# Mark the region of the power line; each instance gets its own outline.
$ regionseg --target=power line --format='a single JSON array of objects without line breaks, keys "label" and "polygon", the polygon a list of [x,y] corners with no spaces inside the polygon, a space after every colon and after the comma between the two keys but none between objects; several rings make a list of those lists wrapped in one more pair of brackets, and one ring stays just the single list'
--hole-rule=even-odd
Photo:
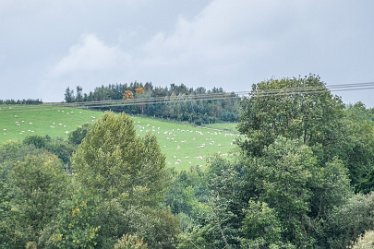
[{"label": "power line", "polygon": [[[159,104],[166,104],[178,102],[197,101],[208,101],[240,99],[243,97],[270,97],[303,94],[316,94],[324,92],[328,89],[333,92],[345,91],[374,90],[374,82],[364,82],[362,83],[341,84],[326,86],[317,86],[299,87],[278,89],[254,90],[253,92],[247,91],[228,92],[196,94],[189,95],[185,94],[177,96],[167,96],[143,98],[124,100],[104,100],[98,101],[76,102],[71,103],[59,102],[49,102],[38,105],[17,106],[13,105],[5,109],[0,106],[0,111],[6,110],[10,110],[14,111],[27,109],[30,110],[35,109],[40,112],[40,107],[71,107],[83,109],[106,108],[124,106],[133,106]],[[51,108],[50,110],[55,110],[55,108]],[[49,109],[43,109],[44,112]]]},{"label": "power line", "polygon": [[[196,95],[192,96],[188,95],[183,96],[174,98],[168,97],[155,98],[141,99],[137,99],[125,101],[121,100],[113,101],[99,101],[83,103],[75,103],[71,104],[61,103],[53,103],[52,105],[49,103],[41,105],[37,106],[30,106],[10,107],[14,110],[20,109],[36,109],[40,110],[40,106],[44,106],[45,107],[49,106],[70,107],[80,108],[84,109],[97,108],[109,107],[122,106],[145,105],[154,104],[164,104],[171,103],[179,101],[181,102],[186,101],[199,101],[231,99],[238,99],[240,94],[244,95],[247,94],[249,95],[249,92],[235,92],[228,94],[220,94],[220,96],[214,96],[214,94],[199,96],[201,95]],[[303,89],[302,91],[299,89],[291,89],[280,91],[259,91],[253,96],[260,97],[280,96],[298,94],[307,94],[324,92],[324,89],[318,89]],[[339,91],[366,90],[370,89],[374,89],[374,85],[373,87],[364,87],[352,89],[351,88],[339,89]]]}]

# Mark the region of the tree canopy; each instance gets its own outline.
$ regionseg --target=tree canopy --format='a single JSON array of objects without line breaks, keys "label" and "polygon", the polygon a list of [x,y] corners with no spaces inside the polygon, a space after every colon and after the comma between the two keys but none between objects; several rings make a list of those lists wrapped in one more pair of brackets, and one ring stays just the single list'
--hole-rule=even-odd
[{"label": "tree canopy", "polygon": [[[209,158],[205,167],[195,166],[182,171],[166,169],[165,158],[155,137],[149,134],[142,136],[137,135],[133,120],[125,114],[106,113],[92,125],[85,125],[72,132],[66,140],[37,135],[28,137],[21,142],[11,142],[0,146],[0,248],[56,249],[75,248],[139,248],[181,249],[200,248],[212,249],[221,248],[232,249],[249,248],[262,249],[329,248],[334,249],[357,248],[371,248],[374,226],[374,112],[360,103],[344,106],[339,98],[332,94],[317,75],[264,81],[254,85],[250,97],[243,100],[239,126],[238,153],[235,158],[222,158],[218,154]],[[168,115],[189,116],[183,93],[190,90],[184,86],[172,85],[170,89],[154,88],[149,84],[133,84],[134,98],[171,90],[171,97],[174,101]],[[76,95],[68,88],[66,93],[71,101],[87,100],[88,96],[78,86]],[[100,97],[119,92],[119,85],[93,91]],[[201,87],[189,93],[206,92]],[[149,111],[145,105],[143,112]]]}]

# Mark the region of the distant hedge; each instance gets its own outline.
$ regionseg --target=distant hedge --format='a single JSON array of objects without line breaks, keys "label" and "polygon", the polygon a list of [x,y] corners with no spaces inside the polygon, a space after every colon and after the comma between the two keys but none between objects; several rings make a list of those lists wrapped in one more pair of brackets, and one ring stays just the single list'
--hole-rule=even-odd
[{"label": "distant hedge", "polygon": [[17,104],[24,105],[35,105],[44,103],[39,99],[22,99],[16,100],[12,99],[8,99],[6,100],[0,100],[0,104],[15,105],[19,105]]}]

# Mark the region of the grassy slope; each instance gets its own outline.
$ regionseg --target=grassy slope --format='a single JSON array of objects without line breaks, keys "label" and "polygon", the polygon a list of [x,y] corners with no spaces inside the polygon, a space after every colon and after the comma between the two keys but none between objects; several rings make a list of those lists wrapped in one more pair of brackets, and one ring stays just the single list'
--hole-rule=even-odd
[{"label": "grassy slope", "polygon": [[227,123],[221,122],[223,123],[218,123],[210,124],[206,125],[206,127],[220,130],[227,131],[237,134],[239,134],[238,130],[237,129],[238,123]]},{"label": "grassy slope", "polygon": [[[135,126],[139,135],[143,135],[148,132],[157,136],[162,152],[166,155],[167,161],[167,165],[179,169],[186,168],[191,165],[200,165],[204,164],[207,157],[217,153],[223,156],[228,156],[235,151],[235,146],[231,144],[237,136],[237,132],[235,131],[234,124],[217,124],[206,127],[198,127],[188,124],[142,117],[134,117]],[[0,144],[9,140],[21,140],[29,135],[49,135],[52,137],[61,137],[66,138],[68,133],[85,123],[92,123],[104,113],[93,111],[70,108],[30,106],[23,108],[15,106],[11,107],[0,106]]]}]

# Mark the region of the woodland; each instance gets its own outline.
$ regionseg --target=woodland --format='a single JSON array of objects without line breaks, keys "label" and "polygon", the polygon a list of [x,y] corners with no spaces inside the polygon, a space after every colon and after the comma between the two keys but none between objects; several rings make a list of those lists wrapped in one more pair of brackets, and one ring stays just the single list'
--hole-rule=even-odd
[{"label": "woodland", "polygon": [[[70,134],[67,140],[52,138],[48,136],[29,136],[21,142],[8,142],[0,146],[0,248],[72,248],[159,249],[223,248],[230,249],[247,248],[270,249],[313,248],[373,248],[374,209],[374,111],[361,103],[346,106],[339,97],[332,94],[317,75],[302,77],[274,79],[254,84],[249,98],[220,101],[217,107],[214,102],[180,101],[178,107],[169,105],[137,107],[122,107],[130,109],[113,110],[121,113],[108,112],[93,124],[82,126]],[[124,113],[136,114],[140,112],[147,115],[197,123],[220,121],[238,121],[239,138],[235,141],[241,155],[228,159],[217,155],[210,158],[204,167],[196,166],[180,171],[165,165],[165,157],[153,134],[141,136],[136,133],[133,119]],[[66,102],[81,102],[104,99],[95,96],[100,92],[118,89],[120,99],[125,86],[100,87],[87,95],[67,89],[65,96]],[[187,93],[208,92],[203,88],[190,90],[186,87],[157,88],[150,85],[141,85],[150,96],[175,94],[176,98],[186,98]],[[307,92],[302,89],[319,89]],[[301,89],[290,93],[289,89]]]},{"label": "woodland", "polygon": [[[133,82],[129,84],[111,84],[107,86],[98,87],[88,93],[83,93],[82,87],[77,86],[75,90],[67,88],[64,94],[66,103],[74,103],[89,107],[93,105],[97,105],[97,101],[114,101],[123,100],[124,104],[128,103],[129,105],[120,105],[98,106],[94,108],[103,111],[123,112],[134,115],[143,115],[147,116],[192,123],[198,125],[219,122],[235,122],[239,120],[240,98],[234,93],[225,92],[222,88],[216,87],[207,90],[205,87],[190,88],[183,84],[178,85],[172,84],[168,87],[155,87],[151,82],[145,83]],[[132,101],[150,100],[155,100],[149,104],[143,104],[133,105]],[[203,99],[207,97],[211,97],[208,99]]]}]

